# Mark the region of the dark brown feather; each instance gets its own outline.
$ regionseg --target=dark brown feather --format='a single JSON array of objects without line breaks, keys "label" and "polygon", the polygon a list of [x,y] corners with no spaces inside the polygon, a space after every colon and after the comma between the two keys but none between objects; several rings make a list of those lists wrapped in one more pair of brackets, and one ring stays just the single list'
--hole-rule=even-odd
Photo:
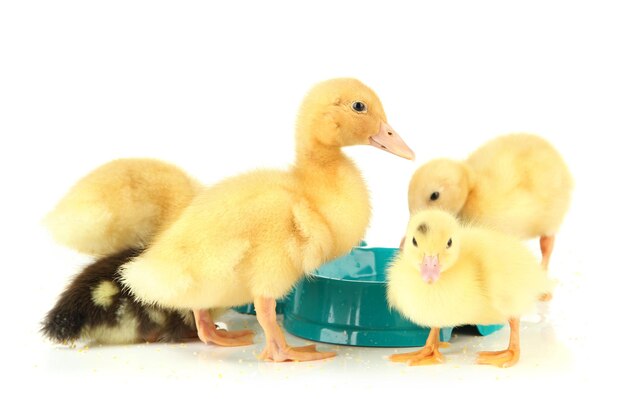
[{"label": "dark brown feather", "polygon": [[[137,320],[136,335],[132,342],[152,341],[180,342],[197,336],[193,318],[190,311],[180,312],[138,302],[119,280],[118,274],[120,267],[139,255],[143,250],[130,249],[98,260],[88,266],[75,276],[43,321],[41,331],[43,335],[55,342],[65,343],[88,338],[84,334],[88,329],[104,326],[111,328],[129,328],[121,324],[130,320]],[[93,290],[105,281],[111,281],[119,291],[110,297],[110,305],[104,306],[94,303]],[[157,311],[164,315],[165,323],[158,324],[150,318],[149,311]],[[182,315],[189,313],[186,323]]]}]

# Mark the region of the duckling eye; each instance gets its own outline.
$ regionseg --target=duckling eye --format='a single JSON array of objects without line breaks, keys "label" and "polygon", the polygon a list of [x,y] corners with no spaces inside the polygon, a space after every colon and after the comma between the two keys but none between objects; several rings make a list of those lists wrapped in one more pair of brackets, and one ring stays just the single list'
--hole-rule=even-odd
[{"label": "duckling eye", "polygon": [[416,241],[415,237],[413,237],[412,242],[415,247],[418,247],[417,241]]},{"label": "duckling eye", "polygon": [[431,194],[430,199],[431,201],[435,201],[439,198],[440,194],[440,193],[436,191]]},{"label": "duckling eye", "polygon": [[450,238],[447,243],[447,248],[450,248],[452,245],[452,239]]},{"label": "duckling eye", "polygon": [[356,101],[352,103],[352,108],[355,112],[360,113],[364,113],[367,111],[367,107],[366,104],[360,101]]}]

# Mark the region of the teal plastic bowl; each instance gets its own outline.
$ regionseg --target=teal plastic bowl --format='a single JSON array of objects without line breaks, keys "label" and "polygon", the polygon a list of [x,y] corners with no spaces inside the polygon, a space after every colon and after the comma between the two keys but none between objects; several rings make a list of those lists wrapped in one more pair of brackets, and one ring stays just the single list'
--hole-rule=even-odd
[{"label": "teal plastic bowl", "polygon": [[[336,344],[360,346],[387,347],[424,346],[430,329],[414,324],[389,307],[386,297],[385,270],[397,252],[395,248],[365,248],[359,247],[352,250],[350,254],[325,264],[314,272],[313,276],[300,281],[285,302],[284,317],[284,327],[291,334],[311,340]],[[440,334],[441,341],[449,341],[452,329],[444,327]]]},{"label": "teal plastic bowl", "polygon": [[[287,331],[294,335],[311,340],[328,343],[346,345],[376,347],[404,347],[423,346],[430,332],[429,328],[418,326],[390,308],[386,299],[386,269],[398,251],[398,248],[372,248],[356,247],[347,255],[330,262],[317,269],[313,275],[300,281],[284,302],[284,326]],[[495,331],[503,326],[477,326],[479,333],[485,335]],[[452,328],[442,328],[440,334],[441,341],[449,341],[452,333]]]}]

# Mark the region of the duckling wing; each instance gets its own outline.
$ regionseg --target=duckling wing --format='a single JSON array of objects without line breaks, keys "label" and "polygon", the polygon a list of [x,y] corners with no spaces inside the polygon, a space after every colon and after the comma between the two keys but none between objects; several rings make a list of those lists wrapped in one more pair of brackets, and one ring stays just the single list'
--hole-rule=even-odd
[{"label": "duckling wing", "polygon": [[488,296],[492,307],[507,318],[518,317],[531,310],[541,294],[549,286],[545,271],[541,269],[539,263],[530,250],[520,241],[511,237],[493,233],[490,237],[490,250],[483,253],[483,275]]},{"label": "duckling wing", "polygon": [[302,267],[305,273],[310,273],[313,271],[328,259],[334,247],[332,233],[327,225],[319,213],[315,212],[306,201],[300,201],[294,205],[292,210],[296,236],[302,244],[300,247],[302,263]]}]

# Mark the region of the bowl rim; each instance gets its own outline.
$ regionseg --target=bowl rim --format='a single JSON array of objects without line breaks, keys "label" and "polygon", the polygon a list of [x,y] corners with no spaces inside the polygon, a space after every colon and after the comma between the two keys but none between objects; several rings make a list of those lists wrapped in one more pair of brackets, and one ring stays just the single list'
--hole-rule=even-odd
[{"label": "bowl rim", "polygon": [[310,274],[305,277],[304,281],[309,281],[312,279],[328,280],[335,281],[343,283],[356,284],[373,284],[377,285],[382,284],[387,284],[386,273],[385,278],[383,281],[364,281],[356,280],[325,276],[318,274],[318,272],[321,268],[326,266],[331,263],[350,255],[354,250],[387,250],[400,251],[400,248],[396,247],[365,246],[355,246],[346,254],[333,259],[321,265],[317,268]]}]

